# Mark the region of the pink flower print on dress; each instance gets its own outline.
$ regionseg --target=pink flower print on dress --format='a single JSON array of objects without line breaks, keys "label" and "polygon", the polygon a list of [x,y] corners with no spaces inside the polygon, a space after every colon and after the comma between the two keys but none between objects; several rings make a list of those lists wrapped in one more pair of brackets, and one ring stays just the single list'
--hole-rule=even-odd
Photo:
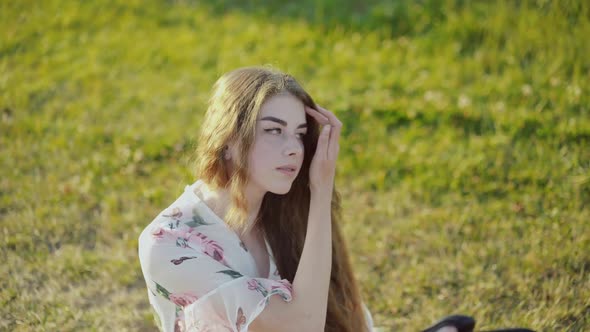
[{"label": "pink flower print on dress", "polygon": [[236,328],[238,332],[240,332],[242,328],[243,325],[246,324],[247,320],[243,312],[243,309],[240,307],[238,307],[237,317],[236,322]]},{"label": "pink flower print on dress", "polygon": [[250,290],[256,291],[258,292],[264,297],[266,297],[268,295],[268,291],[265,287],[265,286],[260,283],[257,279],[249,279],[247,283],[249,291]]},{"label": "pink flower print on dress", "polygon": [[186,330],[184,315],[184,312],[182,311],[178,311],[175,319],[174,326],[174,332],[185,332]]},{"label": "pink flower print on dress", "polygon": [[171,212],[170,214],[162,214],[162,216],[172,218],[178,220],[182,217],[183,214],[179,207],[174,207]]},{"label": "pink flower print on dress", "polygon": [[152,229],[151,234],[155,241],[159,243],[166,242],[172,242],[176,241],[176,236],[171,232],[172,230],[168,227],[161,225],[155,225]]},{"label": "pink flower print on dress", "polygon": [[153,237],[161,238],[172,239],[176,240],[178,237],[187,238],[191,235],[191,231],[192,229],[188,227],[184,227],[180,226],[180,227],[172,225],[166,222],[161,222],[153,226],[152,233]]},{"label": "pink flower print on dress", "polygon": [[160,225],[153,227],[152,236],[159,242],[164,242],[175,243],[177,247],[186,248],[191,248],[204,253],[226,266],[229,266],[225,260],[224,251],[220,244],[216,241],[210,239],[205,235],[199,232],[195,231],[195,228],[183,226],[176,228],[171,228],[164,225]]},{"label": "pink flower print on dress", "polygon": [[164,233],[164,231],[162,227],[154,227],[154,229],[152,231],[152,236],[158,238],[159,238],[163,237]]},{"label": "pink flower print on dress", "polygon": [[258,284],[255,279],[250,279],[247,283],[249,291],[250,290],[257,290],[258,288]]},{"label": "pink flower print on dress", "polygon": [[284,292],[288,292],[291,293],[292,291],[292,284],[286,280],[278,280],[280,281],[276,281],[274,285],[271,287],[271,291],[273,291],[276,289],[280,290]]},{"label": "pink flower print on dress", "polygon": [[227,262],[225,261],[223,248],[219,244],[219,243],[213,240],[209,239],[203,233],[197,232],[193,234],[192,233],[189,242],[197,244],[200,250],[217,261],[227,266],[228,266]]},{"label": "pink flower print on dress", "polygon": [[270,295],[271,294],[279,294],[285,300],[286,300],[291,297],[292,291],[292,285],[289,281],[284,279],[285,280],[280,280],[272,283]]},{"label": "pink flower print on dress", "polygon": [[151,234],[157,243],[164,243],[168,244],[172,243],[176,243],[176,246],[183,248],[187,248],[188,246],[187,239],[191,236],[189,228],[187,232],[187,230],[183,228],[172,228],[168,225],[164,223],[161,223],[153,226]]},{"label": "pink flower print on dress", "polygon": [[174,303],[179,306],[184,307],[196,301],[199,298],[195,295],[187,292],[188,293],[171,293],[169,296],[170,301]]},{"label": "pink flower print on dress", "polygon": [[193,232],[193,228],[185,227],[180,227],[174,230],[170,230],[179,238],[182,238],[186,240],[187,242],[191,242],[188,240],[194,235]]}]

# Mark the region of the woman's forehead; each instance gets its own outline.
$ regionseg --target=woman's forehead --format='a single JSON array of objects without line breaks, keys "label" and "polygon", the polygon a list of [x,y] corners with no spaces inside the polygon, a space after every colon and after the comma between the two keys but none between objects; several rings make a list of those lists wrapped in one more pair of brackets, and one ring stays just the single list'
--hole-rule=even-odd
[{"label": "woman's forehead", "polygon": [[304,105],[300,100],[290,94],[280,94],[271,97],[264,102],[260,110],[259,119],[269,116],[271,116],[285,120],[290,125],[297,125],[301,123],[305,123],[306,121]]}]

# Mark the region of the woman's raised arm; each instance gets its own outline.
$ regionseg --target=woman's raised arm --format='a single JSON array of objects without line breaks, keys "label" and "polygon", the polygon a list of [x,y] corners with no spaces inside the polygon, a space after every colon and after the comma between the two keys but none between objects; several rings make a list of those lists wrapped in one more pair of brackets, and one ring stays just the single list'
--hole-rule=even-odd
[{"label": "woman's raised arm", "polygon": [[268,305],[252,323],[250,327],[252,332],[283,331],[298,331],[323,332],[325,327],[332,255],[331,244],[331,226],[330,203],[329,197],[316,197],[312,195],[307,232],[302,254],[292,286],[292,302],[284,302],[280,297],[272,296]]},{"label": "woman's raised arm", "polygon": [[324,331],[325,326],[332,260],[332,246],[331,205],[334,183],[336,161],[339,149],[338,141],[342,124],[332,113],[320,107],[316,110],[306,107],[306,112],[315,118],[320,124],[324,125],[319,138],[317,148],[310,167],[310,182],[311,196],[307,230],[304,246],[293,284],[292,302],[287,303],[276,297],[271,297],[270,304],[253,322],[251,326],[253,331],[273,331],[277,330],[286,331]]}]

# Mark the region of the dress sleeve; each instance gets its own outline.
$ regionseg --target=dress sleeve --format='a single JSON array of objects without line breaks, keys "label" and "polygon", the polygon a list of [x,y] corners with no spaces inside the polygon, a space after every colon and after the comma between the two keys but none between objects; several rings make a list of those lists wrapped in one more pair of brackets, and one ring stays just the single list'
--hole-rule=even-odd
[{"label": "dress sleeve", "polygon": [[163,223],[159,225],[154,225],[150,232],[140,242],[140,260],[145,272],[151,281],[148,286],[156,296],[162,297],[176,305],[175,331],[248,331],[248,327],[267,305],[272,295],[277,294],[286,302],[292,301],[292,285],[287,279],[276,280],[246,276],[228,266],[225,260],[223,247],[216,241],[210,239],[196,228]]},{"label": "dress sleeve", "polygon": [[368,308],[364,302],[362,302],[362,306],[365,317],[366,322],[368,331],[373,332],[374,330],[374,324],[373,320],[372,315]]}]

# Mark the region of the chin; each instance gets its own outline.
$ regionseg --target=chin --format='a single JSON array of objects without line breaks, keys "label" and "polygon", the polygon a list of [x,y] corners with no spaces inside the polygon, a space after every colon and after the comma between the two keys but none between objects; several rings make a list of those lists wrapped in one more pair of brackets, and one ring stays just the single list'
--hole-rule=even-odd
[{"label": "chin", "polygon": [[291,189],[292,185],[292,183],[288,185],[278,186],[276,186],[269,190],[271,192],[278,195],[284,195],[288,193]]}]

